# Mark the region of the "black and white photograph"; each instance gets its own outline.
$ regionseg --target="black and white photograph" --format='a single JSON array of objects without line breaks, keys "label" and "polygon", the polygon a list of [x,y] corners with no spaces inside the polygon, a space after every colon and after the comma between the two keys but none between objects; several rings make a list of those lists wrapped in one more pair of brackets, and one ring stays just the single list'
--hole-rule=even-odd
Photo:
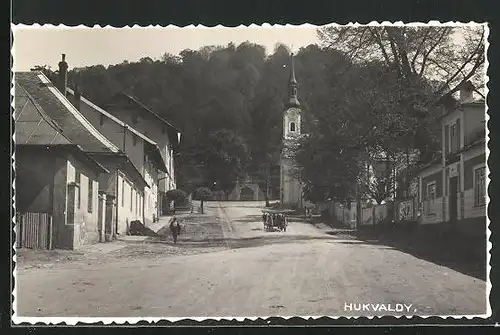
[{"label": "black and white photograph", "polygon": [[492,313],[489,300],[490,288],[489,196],[487,82],[489,28],[486,23],[434,22],[422,23],[375,22],[364,24],[214,26],[96,27],[13,24],[12,107],[15,181],[13,232],[14,263],[13,323],[135,322],[141,321],[227,319],[352,317],[489,317]]}]

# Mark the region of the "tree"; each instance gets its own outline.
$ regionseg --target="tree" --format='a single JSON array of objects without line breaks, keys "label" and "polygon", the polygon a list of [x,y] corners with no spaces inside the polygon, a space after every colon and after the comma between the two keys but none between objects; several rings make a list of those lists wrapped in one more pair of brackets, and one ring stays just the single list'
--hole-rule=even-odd
[{"label": "tree", "polygon": [[[416,134],[423,133],[422,129],[440,131],[434,127],[427,127],[433,119],[420,111],[420,102],[424,99],[427,87],[425,81],[414,80],[412,85],[402,85],[401,80],[395,71],[388,68],[379,62],[372,62],[363,64],[332,64],[326,72],[329,78],[325,81],[330,84],[330,89],[319,93],[311,92],[311,96],[315,101],[316,108],[310,112],[313,116],[308,126],[310,130],[309,135],[302,139],[297,152],[297,160],[301,168],[301,176],[306,184],[306,197],[313,199],[333,197],[343,201],[356,195],[353,185],[362,181],[366,171],[366,165],[373,162],[374,154],[385,153],[390,161],[410,148],[417,148],[422,153],[436,146],[433,138],[429,136],[416,141]],[[379,193],[383,190],[390,192],[390,188],[383,186],[390,181],[380,179],[375,187],[366,187],[365,192]]]},{"label": "tree", "polygon": [[440,102],[460,89],[460,85],[471,79],[479,89],[484,85],[484,77],[482,70],[485,59],[485,25],[455,27],[443,26],[346,26],[341,27],[329,26],[318,29],[318,35],[323,45],[332,48],[340,49],[353,61],[377,60],[396,72],[400,78],[410,79],[419,78],[425,78],[432,81],[436,84],[433,88],[432,97],[432,103]]},{"label": "tree", "polygon": [[[184,191],[180,189],[175,189],[167,191],[165,195],[168,202],[174,202],[174,205],[179,203],[183,201],[187,198],[187,193]],[[174,209],[175,211],[175,206]]]},{"label": "tree", "polygon": [[211,196],[212,193],[210,189],[206,187],[200,187],[196,189],[194,193],[194,197],[196,200],[200,200],[201,203],[200,204],[201,214],[204,214],[204,201],[208,200]]}]

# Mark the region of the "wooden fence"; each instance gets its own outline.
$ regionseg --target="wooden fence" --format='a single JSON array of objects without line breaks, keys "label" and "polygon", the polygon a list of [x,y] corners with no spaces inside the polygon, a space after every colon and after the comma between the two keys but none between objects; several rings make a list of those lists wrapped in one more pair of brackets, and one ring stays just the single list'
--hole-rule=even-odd
[{"label": "wooden fence", "polygon": [[53,229],[52,220],[52,216],[47,213],[18,213],[16,216],[16,245],[18,248],[47,249],[52,249],[52,233]]}]

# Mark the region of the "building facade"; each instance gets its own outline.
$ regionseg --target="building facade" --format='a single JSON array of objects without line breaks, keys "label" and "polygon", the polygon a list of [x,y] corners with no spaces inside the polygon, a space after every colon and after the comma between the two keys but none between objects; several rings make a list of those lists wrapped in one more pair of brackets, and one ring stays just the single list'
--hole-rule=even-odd
[{"label": "building facade", "polygon": [[[15,99],[16,183],[16,210],[21,218],[18,224],[18,245],[23,246],[24,239],[48,239],[51,248],[77,249],[84,245],[100,242],[104,235],[103,227],[104,217],[101,210],[103,203],[98,193],[100,176],[109,172],[91,156],[92,151],[106,154],[117,153],[118,149],[84,119],[60,91],[41,72],[16,72],[15,77]],[[32,217],[49,217],[50,225],[41,227],[48,221],[33,222]],[[30,236],[35,230],[37,236]]]},{"label": "building facade", "polygon": [[120,149],[121,155],[107,156],[99,155],[99,161],[112,171],[102,182],[101,191],[105,193],[110,201],[114,202],[112,229],[107,232],[112,235],[127,235],[131,221],[138,220],[147,225],[155,221],[160,215],[157,202],[158,192],[158,170],[165,171],[166,167],[158,146],[155,142],[128,124],[119,119],[80,95],[78,91],[67,89],[68,98],[78,108],[82,115],[114,144]]},{"label": "building facade", "polygon": [[444,115],[441,121],[442,129],[442,154],[440,160],[422,170],[419,175],[420,193],[419,198],[422,209],[422,223],[452,222],[471,223],[479,230],[484,229],[480,223],[486,223],[486,199],[487,195],[486,168],[485,112],[486,108],[484,100],[473,101],[473,87],[468,83],[461,91],[460,105]]},{"label": "building facade", "polygon": [[165,119],[154,112],[149,108],[145,106],[133,96],[122,92],[115,95],[110,103],[106,107],[107,111],[117,118],[133,127],[156,143],[166,168],[155,172],[154,168],[147,171],[146,179],[157,180],[157,189],[149,195],[152,207],[154,202],[157,209],[157,215],[161,215],[167,212],[169,205],[166,201],[165,196],[166,192],[176,188],[175,165],[175,155],[179,145],[181,133]]},{"label": "building facade", "polygon": [[294,142],[301,136],[301,121],[302,113],[297,93],[298,85],[295,75],[293,53],[291,56],[289,87],[289,97],[283,117],[283,149],[280,160],[280,200],[283,207],[290,208],[302,208],[303,203],[302,196],[302,185],[297,170],[296,163],[289,151],[294,150]]}]

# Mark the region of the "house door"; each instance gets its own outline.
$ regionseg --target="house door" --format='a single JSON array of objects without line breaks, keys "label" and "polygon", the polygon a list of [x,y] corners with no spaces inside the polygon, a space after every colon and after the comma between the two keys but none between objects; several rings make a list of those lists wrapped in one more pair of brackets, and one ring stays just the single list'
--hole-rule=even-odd
[{"label": "house door", "polygon": [[111,241],[116,233],[116,227],[113,223],[117,225],[116,216],[116,205],[114,200],[114,196],[108,194],[106,197],[105,207],[104,233],[106,242]]},{"label": "house door", "polygon": [[254,191],[250,188],[245,186],[241,189],[240,198],[241,201],[250,201],[254,200]]},{"label": "house door", "polygon": [[456,222],[457,218],[457,210],[458,208],[457,203],[458,181],[458,177],[451,177],[449,180],[449,221],[452,222]]},{"label": "house door", "polygon": [[105,240],[104,236],[103,231],[105,216],[106,206],[105,193],[99,191],[98,202],[98,220],[97,224],[99,237],[99,242],[103,242]]}]

